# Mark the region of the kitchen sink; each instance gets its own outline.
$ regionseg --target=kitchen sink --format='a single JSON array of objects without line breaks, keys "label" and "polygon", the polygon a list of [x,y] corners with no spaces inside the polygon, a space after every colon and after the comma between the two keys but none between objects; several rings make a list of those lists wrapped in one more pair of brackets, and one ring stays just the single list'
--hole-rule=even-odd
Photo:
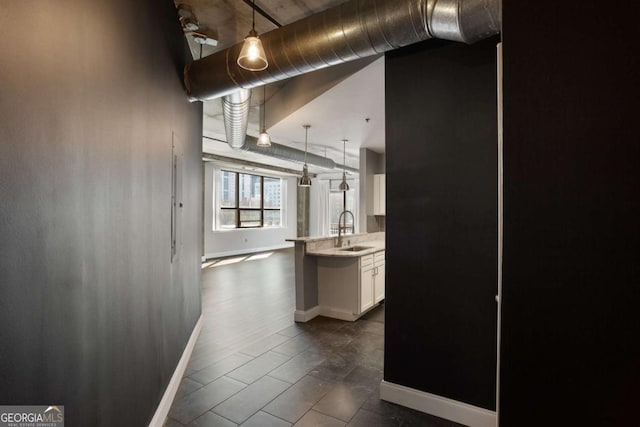
[{"label": "kitchen sink", "polygon": [[351,246],[353,247],[340,248],[339,250],[343,251],[354,252],[364,251],[365,250],[372,249],[372,247],[364,246]]}]

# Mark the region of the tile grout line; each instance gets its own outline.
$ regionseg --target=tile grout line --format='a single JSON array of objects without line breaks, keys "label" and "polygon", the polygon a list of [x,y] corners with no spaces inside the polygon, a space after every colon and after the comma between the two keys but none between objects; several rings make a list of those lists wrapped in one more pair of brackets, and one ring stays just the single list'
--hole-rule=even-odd
[{"label": "tile grout line", "polygon": [[[268,405],[295,385],[296,384],[291,384],[286,381],[280,380],[276,378],[272,377],[269,377],[281,381],[286,382],[291,385],[277,395],[275,396],[268,402],[259,409],[253,414],[248,419],[255,415],[257,413],[261,411],[268,413],[268,412],[263,410],[268,406]],[[269,413],[269,415],[271,415],[279,419],[283,419],[281,418]],[[269,374],[265,374],[262,378],[263,378],[270,375]],[[288,421],[284,420],[282,421],[284,421],[288,423]]]},{"label": "tile grout line", "polygon": [[[268,376],[273,379],[290,384],[287,388],[278,394],[269,401],[255,412],[253,413],[241,423],[237,424],[239,425],[243,424],[249,419],[261,411],[268,413],[267,411],[263,411],[264,408],[294,385],[285,381],[272,377],[270,377],[267,373],[252,383],[246,386],[249,386],[253,384]],[[246,388],[245,387],[223,401],[219,403],[212,408],[208,410],[213,413],[226,419],[229,419],[213,410],[216,407],[221,405],[228,400],[235,396]],[[235,424],[236,424],[234,420],[229,420]],[[269,415],[276,416],[269,413]],[[278,417],[277,417],[277,418],[282,419]]]},{"label": "tile grout line", "polygon": [[232,423],[232,424],[236,424],[235,422],[225,417],[224,416],[217,413],[212,410],[214,408],[212,408],[206,412],[211,412],[211,413],[224,419]]}]

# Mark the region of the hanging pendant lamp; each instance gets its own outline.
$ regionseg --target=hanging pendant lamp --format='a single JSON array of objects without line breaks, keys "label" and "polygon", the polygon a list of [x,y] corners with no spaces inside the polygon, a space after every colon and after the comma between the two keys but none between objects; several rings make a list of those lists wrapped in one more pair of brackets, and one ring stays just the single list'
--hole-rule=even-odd
[{"label": "hanging pendant lamp", "polygon": [[346,142],[349,140],[344,139],[342,140],[343,144],[343,170],[342,181],[339,186],[339,190],[342,191],[347,191],[349,190],[349,186],[346,180],[346,165],[345,161],[346,157]]},{"label": "hanging pendant lamp", "polygon": [[256,145],[260,147],[271,147],[271,142],[270,137],[266,129],[266,118],[265,114],[266,100],[266,85],[263,85],[263,102],[261,111],[262,115],[262,130],[258,138]]},{"label": "hanging pendant lamp", "polygon": [[301,178],[299,182],[299,186],[302,187],[310,187],[312,183],[308,171],[307,162],[306,164],[307,156],[307,142],[308,130],[311,126],[307,124],[302,126],[305,128],[305,162],[303,168],[303,173]]},{"label": "hanging pendant lamp", "polygon": [[252,3],[252,28],[245,39],[241,50],[237,60],[237,63],[240,67],[249,71],[262,71],[268,67],[268,63],[262,43],[255,29],[255,0]]}]

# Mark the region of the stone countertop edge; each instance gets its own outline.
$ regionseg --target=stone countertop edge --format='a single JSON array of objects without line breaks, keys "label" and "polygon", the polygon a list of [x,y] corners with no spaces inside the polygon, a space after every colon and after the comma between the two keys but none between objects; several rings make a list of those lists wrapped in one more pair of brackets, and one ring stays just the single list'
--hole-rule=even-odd
[{"label": "stone countertop edge", "polygon": [[354,252],[341,250],[340,248],[335,248],[316,250],[308,250],[306,255],[334,257],[360,257],[384,250],[385,250],[385,242],[382,240],[372,240],[370,241],[364,241],[356,243],[350,246],[367,246],[371,248],[369,249]]},{"label": "stone countertop edge", "polygon": [[[294,239],[283,239],[287,242],[302,242],[307,243],[320,242],[324,240],[336,239],[338,236],[313,236],[311,237],[297,237]],[[369,233],[345,234],[345,238],[363,237],[367,236],[371,236],[371,240],[384,240],[384,231],[376,231],[378,232]],[[380,237],[382,238],[375,238]]]},{"label": "stone countertop edge", "polygon": [[[336,236],[329,236],[331,237],[324,236],[321,236],[317,237],[302,237],[289,239],[285,239],[285,241],[298,242],[310,243],[314,242],[323,241],[331,239],[335,239],[338,237]],[[356,234],[353,234],[345,235],[345,237],[347,236],[350,238],[370,235],[372,233],[360,233]]]}]

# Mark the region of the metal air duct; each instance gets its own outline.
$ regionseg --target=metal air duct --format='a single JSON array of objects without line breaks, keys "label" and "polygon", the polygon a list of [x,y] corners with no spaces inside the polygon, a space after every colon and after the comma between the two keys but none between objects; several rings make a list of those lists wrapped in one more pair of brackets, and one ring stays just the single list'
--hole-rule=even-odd
[{"label": "metal air duct", "polygon": [[[300,162],[304,162],[304,151],[296,149],[283,145],[272,142],[270,147],[257,147],[257,138],[247,135],[245,144],[241,149],[249,152],[266,155],[272,157],[284,160]],[[333,169],[337,166],[334,161],[328,158],[309,153],[307,155],[307,163],[320,167],[328,169]]]},{"label": "metal air duct", "polygon": [[264,34],[260,35],[270,64],[266,70],[253,72],[240,68],[236,62],[242,43],[188,64],[184,71],[185,86],[188,94],[192,100],[209,100],[233,93],[239,89],[248,89],[359,58],[373,55],[435,37],[442,39],[472,43],[499,33],[500,29],[500,0],[350,0],[350,1]]},{"label": "metal air duct", "polygon": [[[270,147],[261,147],[257,146],[257,138],[247,135],[245,144],[241,148],[242,150],[284,160],[304,163],[305,159],[305,155],[304,151],[300,150],[284,145],[272,142]],[[307,152],[306,161],[308,164],[327,169],[335,169],[338,167],[342,168],[344,165],[339,165],[329,158]],[[360,169],[344,166],[346,170],[353,172],[358,173]]]},{"label": "metal air duct", "polygon": [[[184,76],[186,90],[191,100],[209,100],[223,96],[223,106],[226,134],[229,145],[234,148],[244,148],[250,98],[248,89],[360,58],[374,55],[431,38],[435,38],[472,43],[499,33],[500,29],[500,0],[351,0],[342,4],[262,35],[261,39],[270,64],[266,70],[254,72],[242,69],[236,62],[242,43],[193,62],[185,67]],[[259,153],[285,159],[284,153],[275,148],[273,153],[260,147]]]},{"label": "metal air duct", "polygon": [[224,96],[222,103],[223,115],[227,139],[229,146],[235,149],[242,148],[245,143],[245,138],[247,134],[248,119],[249,113],[251,95],[251,91],[247,89],[239,89],[231,94]]},{"label": "metal air duct", "polygon": [[[300,163],[304,163],[305,157],[304,151],[273,142],[270,147],[261,147],[257,146],[257,138],[252,136],[247,135],[245,144],[239,148],[243,151],[260,154],[288,161],[292,161]],[[331,170],[336,168],[345,169],[350,172],[359,173],[359,169],[348,166],[335,163],[332,159],[311,153],[307,153],[307,163],[318,167]],[[203,138],[223,143],[227,143],[220,139],[204,136]]]}]

